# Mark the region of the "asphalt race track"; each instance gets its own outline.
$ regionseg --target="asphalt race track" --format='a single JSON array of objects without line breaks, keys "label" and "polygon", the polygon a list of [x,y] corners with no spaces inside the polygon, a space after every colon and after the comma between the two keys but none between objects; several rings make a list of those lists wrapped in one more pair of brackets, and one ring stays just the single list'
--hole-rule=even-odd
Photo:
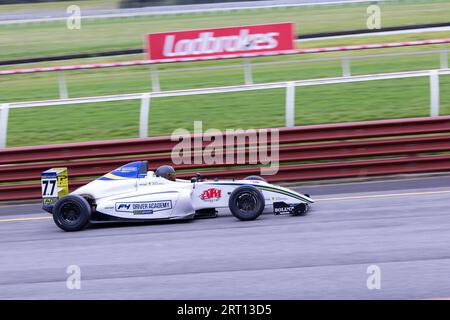
[{"label": "asphalt race track", "polygon": [[[418,178],[321,186],[308,186],[299,190],[309,193],[318,200],[310,214],[304,217],[265,215],[253,222],[240,222],[227,213],[215,219],[206,219],[180,223],[161,223],[96,226],[81,232],[67,233],[58,229],[48,215],[39,211],[35,205],[20,205],[0,208],[0,299],[429,299],[450,297],[450,176]],[[68,265],[78,265],[81,270],[81,289],[66,289],[67,269]],[[381,289],[367,289],[367,267],[377,265],[381,271]]]}]

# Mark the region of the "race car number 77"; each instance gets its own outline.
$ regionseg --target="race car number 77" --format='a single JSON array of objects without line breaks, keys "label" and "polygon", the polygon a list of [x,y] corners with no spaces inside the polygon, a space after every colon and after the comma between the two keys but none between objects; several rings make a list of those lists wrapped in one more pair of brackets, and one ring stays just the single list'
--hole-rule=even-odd
[{"label": "race car number 77", "polygon": [[46,180],[42,180],[42,196],[45,197],[57,197],[57,180],[55,179],[44,179]]}]

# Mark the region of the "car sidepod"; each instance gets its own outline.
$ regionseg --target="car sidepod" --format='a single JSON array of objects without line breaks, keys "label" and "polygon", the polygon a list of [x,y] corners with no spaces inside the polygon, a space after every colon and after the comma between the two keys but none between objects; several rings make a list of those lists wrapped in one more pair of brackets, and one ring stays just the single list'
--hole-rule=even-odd
[{"label": "car sidepod", "polygon": [[147,220],[156,219],[179,219],[193,217],[194,210],[190,202],[190,189],[181,189],[179,190],[170,190],[148,193],[138,193],[130,195],[123,195],[119,197],[108,197],[97,202],[97,211],[102,213],[108,215],[124,219],[143,219]]},{"label": "car sidepod", "polygon": [[247,185],[257,188],[263,195],[265,202],[265,207],[264,212],[269,213],[282,214],[289,213],[293,215],[300,215],[307,212],[310,204],[315,201],[307,196],[283,187],[273,185],[264,181],[248,180],[236,180],[234,181],[202,182],[195,184],[191,197],[192,204],[195,210],[199,210],[209,208],[228,208],[229,197],[236,188]]}]

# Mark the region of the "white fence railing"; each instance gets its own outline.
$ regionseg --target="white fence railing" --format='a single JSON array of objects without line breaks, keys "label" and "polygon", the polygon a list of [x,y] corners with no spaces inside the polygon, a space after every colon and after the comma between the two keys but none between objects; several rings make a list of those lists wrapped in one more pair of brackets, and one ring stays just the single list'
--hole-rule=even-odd
[{"label": "white fence railing", "polygon": [[433,70],[406,72],[389,73],[365,75],[342,77],[268,83],[196,89],[169,91],[138,93],[115,95],[52,100],[23,102],[5,103],[0,105],[0,148],[5,148],[7,140],[8,115],[11,108],[18,108],[43,107],[91,103],[120,101],[131,100],[141,100],[139,132],[141,137],[147,137],[148,133],[148,125],[150,105],[151,99],[155,98],[197,95],[221,93],[241,92],[259,90],[282,88],[286,88],[285,123],[287,127],[295,125],[295,87],[358,82],[378,80],[397,79],[419,77],[430,77],[430,116],[439,116],[439,95],[440,91],[439,84],[439,75],[446,75],[450,74],[450,68]]},{"label": "white fence railing", "polygon": [[[243,71],[243,78],[245,86],[253,84],[253,69],[257,67],[261,67],[277,65],[283,65],[297,63],[303,64],[308,63],[335,61],[340,61],[342,76],[347,77],[352,75],[352,61],[367,60],[386,57],[392,57],[396,58],[406,56],[412,56],[437,55],[436,64],[441,69],[447,69],[449,65],[449,55],[450,49],[439,49],[437,50],[431,50],[404,52],[360,55],[354,56],[348,55],[337,57],[326,57],[306,59],[293,59],[276,61],[258,62],[252,62],[249,58],[245,58],[241,64],[231,64],[212,66],[161,69],[155,64],[151,64],[149,71],[138,71],[128,72],[135,77],[140,74],[147,76],[150,71],[151,79],[151,88],[152,92],[158,92],[162,90],[160,78],[162,74],[181,72],[199,71],[203,71],[207,72],[212,70],[231,69],[241,68]],[[36,72],[40,72],[55,71],[51,68],[56,68],[56,79],[55,84],[57,84],[60,99],[64,99],[68,98],[70,89],[67,83],[67,72],[74,70],[79,70],[76,65],[72,68],[58,67],[38,68],[11,70],[0,70],[0,76],[13,75],[24,75]],[[82,78],[100,77],[103,75],[86,75]],[[84,68],[89,70],[94,69],[100,65],[96,64],[91,68]]]},{"label": "white fence railing", "polygon": [[[341,65],[342,77],[348,77],[352,75],[352,61],[364,60],[377,58],[390,57],[397,57],[417,55],[427,55],[434,54],[439,55],[438,61],[440,69],[447,69],[449,65],[449,49],[444,50],[433,50],[421,51],[403,52],[376,54],[353,56],[349,55],[338,57],[317,58],[298,60],[273,61],[265,62],[254,62],[252,63],[250,59],[245,59],[241,65],[225,65],[198,67],[190,68],[170,69],[158,70],[157,65],[152,65],[151,74],[152,92],[156,92],[161,91],[160,74],[178,72],[201,71],[205,71],[222,69],[243,68],[244,84],[249,85],[253,84],[253,68],[258,67],[277,65],[283,65],[295,63],[308,63],[330,61],[339,61]],[[58,81],[60,97],[66,97],[67,93],[67,85],[62,73]]]}]

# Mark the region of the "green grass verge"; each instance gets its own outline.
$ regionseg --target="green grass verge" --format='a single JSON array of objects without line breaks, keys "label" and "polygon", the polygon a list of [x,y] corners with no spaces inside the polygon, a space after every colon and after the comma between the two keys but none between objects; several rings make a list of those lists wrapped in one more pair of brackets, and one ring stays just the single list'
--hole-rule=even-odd
[{"label": "green grass verge", "polygon": [[[429,91],[427,78],[414,78],[358,83],[296,88],[296,125],[421,116],[429,115]],[[35,145],[94,140],[138,137],[139,101],[130,101],[58,107],[11,109],[8,134],[8,146]],[[151,101],[149,132],[151,136],[170,134],[174,129],[182,127],[191,130],[194,120],[203,120],[205,129],[276,127],[284,126],[284,89],[239,93],[157,99]],[[17,57],[40,53],[46,50],[50,53],[78,52],[88,50],[98,51],[104,45],[120,48],[136,45],[135,34],[145,29],[146,21],[152,21],[157,31],[186,28],[188,17],[192,23],[188,27],[209,27],[216,24],[230,25],[255,22],[251,18],[264,18],[258,22],[270,22],[266,15],[273,15],[273,19],[294,14],[292,10],[277,9],[272,11],[257,10],[250,18],[236,13],[228,20],[226,14],[174,16],[169,19],[149,18],[123,19],[121,24],[114,20],[93,21],[91,30],[82,29],[80,37],[67,38],[67,30],[56,28],[53,23],[39,25],[33,30],[25,28],[21,32],[30,31],[31,42],[28,51],[15,41],[24,35],[14,28],[9,29],[10,44],[0,54]],[[422,50],[449,49],[449,45],[427,46],[290,56],[253,59],[253,62],[281,61],[290,63],[276,65],[254,66],[253,74],[255,83],[341,76],[340,61],[307,62],[312,58],[349,56],[380,53],[407,52]],[[151,87],[150,66],[74,71],[65,73],[71,97],[89,96],[149,91]],[[0,77],[0,103],[4,102],[58,98],[57,73],[39,73]],[[160,73],[162,90],[170,90],[243,84],[243,69],[239,68]],[[408,56],[376,58],[352,61],[352,74],[362,74],[431,69],[440,67],[438,54]],[[304,48],[336,45],[439,38],[448,37],[448,32],[396,35],[378,37],[368,37],[302,42],[298,45]],[[162,70],[209,66],[242,65],[242,59],[162,65],[158,67]],[[450,76],[442,76],[441,81],[441,114],[450,114]],[[119,58],[100,58],[38,64],[43,66],[117,60]],[[300,11],[302,31],[309,26],[317,31],[324,26],[312,23],[314,16],[303,16],[306,12]],[[342,21],[338,21],[340,6],[326,7],[335,27],[341,27]],[[359,6],[345,6],[346,23],[356,24],[349,14],[353,9],[364,16]],[[431,18],[438,1],[413,3],[423,9],[429,8]],[[404,23],[412,14],[401,19],[395,19],[396,23]],[[312,7],[308,12],[312,14],[323,7]],[[393,6],[409,5],[413,2],[408,2],[388,5]],[[5,29],[0,28],[0,42]],[[82,38],[91,32],[93,37]],[[129,60],[128,56],[118,60]],[[385,15],[390,11],[382,9]],[[445,12],[445,6],[440,11]]]},{"label": "green grass verge", "polygon": [[[296,23],[297,33],[304,34],[320,32],[341,31],[355,29],[365,29],[367,17],[367,4],[356,4],[287,8],[281,8],[237,11],[232,13],[222,12],[199,14],[186,14],[163,16],[153,16],[90,20],[82,20],[82,26],[80,30],[68,30],[65,21],[23,24],[19,25],[0,25],[0,43],[3,47],[0,51],[0,60],[16,59],[30,57],[67,54],[81,52],[94,52],[130,48],[139,48],[143,46],[143,36],[147,33],[202,28],[221,27],[250,24],[270,23],[288,21]],[[444,22],[448,22],[448,12],[450,12],[450,2],[441,0],[421,1],[387,1],[380,4],[382,16],[382,27]]]},{"label": "green grass verge", "polygon": [[[389,53],[409,53],[417,51],[427,51],[441,49],[450,49],[450,45],[425,46],[315,54],[271,57],[252,59],[254,83],[258,83],[340,76],[342,73],[340,60],[309,62],[310,58],[338,58],[344,56],[369,55]],[[70,97],[77,97],[140,92],[150,91],[152,86],[150,71],[150,66],[138,66],[134,67],[98,69],[64,72]],[[173,90],[243,84],[244,78],[241,58],[227,60],[158,65],[161,71],[185,70],[176,72],[160,72],[160,81],[162,90]],[[59,97],[58,88],[58,78],[61,74],[56,71],[46,73],[25,74],[0,77],[0,103],[33,100],[55,99]],[[376,57],[364,59],[356,59],[351,61],[352,74],[364,74],[432,69],[439,68],[440,58],[438,53],[431,54],[407,55],[392,57]],[[66,61],[66,64],[86,63],[104,61],[109,61],[113,58],[93,59]],[[389,41],[406,41],[411,40],[412,34],[389,36]],[[423,34],[423,40],[448,36],[448,32]],[[235,66],[236,68],[202,70],[194,71],[187,68],[210,67],[220,66]],[[364,37],[364,39],[356,38],[346,39],[348,45],[360,41],[373,42],[373,38]],[[257,65],[266,62],[282,62],[285,64],[267,65]],[[321,41],[323,46],[334,45],[334,40],[330,40],[331,44]],[[383,38],[376,37],[378,41],[387,41]],[[131,57],[121,57],[122,61]]]},{"label": "green grass verge", "polygon": [[[373,81],[364,83],[344,84],[297,88],[296,107],[296,125],[420,116],[429,115],[429,90],[427,78],[406,79]],[[8,136],[8,146],[33,145],[107,139],[138,137],[139,101],[130,101],[58,107],[11,109]],[[234,128],[277,127],[284,126],[284,89],[239,93],[157,99],[152,99],[149,126],[150,136],[165,135],[180,127],[192,129],[193,120],[202,120],[205,128]],[[285,61],[289,64],[258,66],[253,67],[254,81],[259,83],[266,82],[340,76],[341,70],[340,61],[304,62],[305,59],[369,53],[379,53],[447,48],[450,46],[426,46],[393,49],[369,50],[362,52],[331,53],[316,55],[261,58],[253,61]],[[142,67],[66,72],[70,97],[150,91],[151,87],[149,67]],[[0,102],[58,98],[57,73],[39,73],[0,78]],[[232,85],[244,82],[242,68],[190,71],[161,74],[162,90]],[[394,57],[382,57],[352,61],[352,74],[362,74],[439,68],[439,54],[428,54]],[[187,67],[212,66],[240,64],[241,60],[224,60],[159,66],[165,70]],[[441,81],[441,114],[450,114],[450,76],[442,76]],[[397,36],[394,41],[405,40],[409,35]]]},{"label": "green grass verge", "polygon": [[53,2],[31,3],[10,4],[4,5],[0,5],[0,13],[3,14],[43,13],[52,13],[56,12],[61,13],[65,13],[68,6],[77,5],[86,10],[110,9],[114,9],[118,7],[120,0],[73,0],[75,1]]}]

